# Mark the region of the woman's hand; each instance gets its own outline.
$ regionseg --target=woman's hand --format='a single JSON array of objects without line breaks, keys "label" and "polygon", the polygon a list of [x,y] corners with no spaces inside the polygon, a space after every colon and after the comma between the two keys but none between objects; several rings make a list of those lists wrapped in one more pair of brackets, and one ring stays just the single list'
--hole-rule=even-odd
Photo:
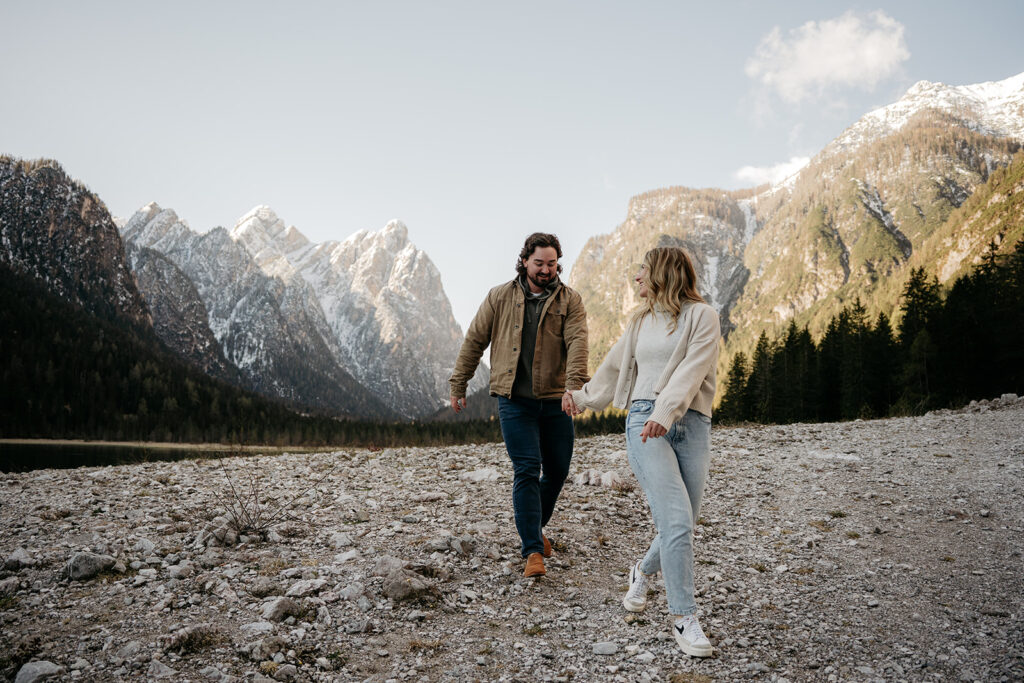
[{"label": "woman's hand", "polygon": [[576,406],[570,391],[566,391],[562,396],[561,405],[563,411],[570,417],[581,414],[583,411]]},{"label": "woman's hand", "polygon": [[640,434],[642,443],[646,443],[647,438],[659,438],[665,435],[668,430],[657,422],[646,421]]}]

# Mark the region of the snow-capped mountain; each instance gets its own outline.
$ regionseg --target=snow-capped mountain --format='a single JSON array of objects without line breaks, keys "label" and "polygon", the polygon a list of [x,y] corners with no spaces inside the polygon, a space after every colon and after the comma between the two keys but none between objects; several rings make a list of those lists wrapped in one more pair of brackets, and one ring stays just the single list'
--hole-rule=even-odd
[{"label": "snow-capped mountain", "polygon": [[[611,234],[590,239],[576,263],[570,279],[584,295],[596,345],[590,357],[596,364],[603,356],[602,345],[615,338],[634,303],[623,268],[657,244],[683,244],[697,261],[701,292],[720,312],[731,349],[749,350],[759,333],[795,321],[818,336],[831,317],[858,298],[871,316],[895,313],[909,268],[921,266],[947,280],[979,262],[988,244],[1011,245],[1020,226],[1007,232],[1002,221],[965,220],[956,210],[999,169],[1007,168],[1024,141],[1024,73],[996,82],[956,87],[926,82],[917,83],[896,103],[870,112],[839,135],[796,174],[763,191],[733,192],[671,188],[646,193],[631,200],[627,219]],[[1005,196],[995,192],[992,202],[1007,201]]]},{"label": "snow-capped mountain", "polygon": [[150,309],[156,334],[166,345],[208,375],[236,385],[246,384],[237,368],[229,363],[224,356],[219,342],[210,329],[207,311],[197,290],[187,275],[158,251],[127,242],[126,246],[129,265],[142,295]]},{"label": "snow-capped mountain", "polygon": [[[303,305],[309,308],[317,304],[329,330],[323,334],[341,366],[400,415],[415,417],[432,413],[448,394],[447,381],[463,338],[455,321],[437,269],[427,255],[410,242],[405,224],[393,220],[378,232],[362,230],[341,242],[312,243],[293,226],[288,226],[267,206],[258,206],[241,218],[231,232],[232,239],[242,245],[267,276],[278,278],[308,299]],[[486,373],[480,372],[471,389],[485,385]]]},{"label": "snow-capped mountain", "polygon": [[1006,137],[1024,140],[1024,72],[1003,80],[963,86],[954,86],[922,80],[915,84],[897,102],[870,112],[848,128],[822,151],[826,155],[841,152],[852,152],[855,148],[899,131],[919,112],[929,110],[945,112],[959,119],[970,130],[993,137]]},{"label": "snow-capped mountain", "polygon": [[[249,384],[260,392],[336,414],[369,417],[387,417],[393,413],[339,365],[324,336],[326,322],[302,282],[290,284],[264,273],[244,248],[233,240],[224,228],[215,228],[204,234],[196,234],[172,211],[151,203],[133,215],[125,225],[123,235],[130,249],[146,248],[162,255],[189,278],[207,311],[209,327],[228,361],[240,371]],[[146,294],[152,299],[181,297],[181,292],[158,286]],[[172,314],[181,307],[172,302],[153,302],[153,312],[166,311]],[[179,329],[186,321],[165,319],[156,325]]]}]

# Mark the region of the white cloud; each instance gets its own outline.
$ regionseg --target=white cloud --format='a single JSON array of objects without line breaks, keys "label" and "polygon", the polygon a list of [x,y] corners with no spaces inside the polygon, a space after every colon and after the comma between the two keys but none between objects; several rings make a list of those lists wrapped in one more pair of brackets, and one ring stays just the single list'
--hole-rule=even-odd
[{"label": "white cloud", "polygon": [[747,182],[755,186],[767,183],[776,184],[797,172],[809,163],[810,157],[793,157],[788,161],[768,167],[743,166],[733,175],[739,180]]},{"label": "white cloud", "polygon": [[747,60],[745,73],[766,89],[774,91],[787,102],[797,103],[813,95],[822,95],[829,87],[846,86],[871,90],[881,81],[895,73],[901,63],[910,57],[904,38],[904,26],[879,9],[863,17],[850,11],[837,18],[818,22],[810,21],[783,36],[780,27],[775,27],[762,39],[755,56]]}]

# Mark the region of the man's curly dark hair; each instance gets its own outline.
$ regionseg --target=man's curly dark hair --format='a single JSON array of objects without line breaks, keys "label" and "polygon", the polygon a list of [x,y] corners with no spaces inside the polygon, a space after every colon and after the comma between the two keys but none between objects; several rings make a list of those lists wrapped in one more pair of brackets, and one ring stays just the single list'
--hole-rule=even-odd
[{"label": "man's curly dark hair", "polygon": [[[543,248],[551,247],[555,249],[557,254],[558,258],[562,258],[562,252],[558,238],[553,234],[536,232],[528,236],[516,262],[516,271],[521,276],[526,274],[527,270],[522,261],[529,258],[538,247]],[[563,266],[559,263],[556,270],[560,275]]]}]

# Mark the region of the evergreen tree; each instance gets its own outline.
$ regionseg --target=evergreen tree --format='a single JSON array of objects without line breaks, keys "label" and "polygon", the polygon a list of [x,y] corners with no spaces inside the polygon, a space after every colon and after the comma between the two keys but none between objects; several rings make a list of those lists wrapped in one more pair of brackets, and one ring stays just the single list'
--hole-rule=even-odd
[{"label": "evergreen tree", "polygon": [[867,364],[867,343],[869,330],[865,309],[858,298],[851,307],[844,309],[840,315],[841,320],[839,328],[842,332],[840,339],[841,356],[840,361],[840,414],[843,419],[852,419],[872,416],[865,377]]},{"label": "evergreen tree", "polygon": [[747,384],[747,390],[744,403],[750,408],[750,419],[763,423],[769,422],[775,409],[773,393],[772,374],[773,344],[769,341],[766,333],[762,332],[759,338],[753,355],[750,375]]},{"label": "evergreen tree", "polygon": [[928,277],[923,267],[912,269],[901,298],[902,318],[900,322],[899,340],[904,362],[901,374],[902,391],[898,411],[904,413],[920,413],[935,401],[932,392],[938,350],[934,341],[934,329],[942,304],[940,288],[934,276]]},{"label": "evergreen tree", "polygon": [[928,327],[929,322],[933,321],[941,305],[940,287],[935,277],[928,277],[923,267],[912,269],[908,281],[905,285],[901,298],[901,308],[902,316],[899,327],[899,340],[902,347],[906,350],[912,345],[920,332]]},{"label": "evergreen tree", "polygon": [[816,389],[818,418],[823,421],[835,421],[841,418],[841,393],[842,387],[841,376],[843,338],[846,334],[845,327],[846,317],[840,315],[832,318],[820,343],[817,356]]},{"label": "evergreen tree", "polygon": [[888,316],[884,312],[879,314],[875,324],[869,333],[866,343],[866,360],[864,372],[864,382],[867,392],[868,403],[873,414],[880,417],[888,414],[897,398],[898,376],[902,363],[900,354]]},{"label": "evergreen tree", "polygon": [[727,376],[722,400],[716,414],[719,420],[725,422],[735,422],[751,419],[747,413],[744,399],[746,395],[748,377],[747,360],[744,352],[738,352],[733,356]]}]

